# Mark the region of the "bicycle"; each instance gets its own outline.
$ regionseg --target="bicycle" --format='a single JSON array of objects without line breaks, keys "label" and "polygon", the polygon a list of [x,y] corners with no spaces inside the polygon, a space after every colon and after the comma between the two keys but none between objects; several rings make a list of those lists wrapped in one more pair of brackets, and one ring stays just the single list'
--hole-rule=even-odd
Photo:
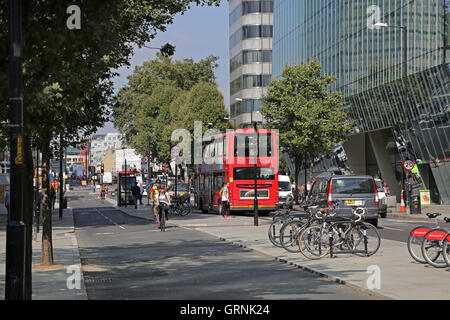
[{"label": "bicycle", "polygon": [[[423,237],[423,241],[421,247],[422,254],[426,262],[436,268],[443,268],[448,265],[444,257],[444,250],[446,254],[450,248],[448,246],[444,246],[444,241],[448,233],[449,232],[445,229],[438,227],[439,228],[434,228],[427,232]],[[437,213],[433,215],[435,219],[442,214]],[[445,222],[449,224],[450,219],[444,218]],[[438,258],[442,255],[442,259]]]},{"label": "bicycle", "polygon": [[[377,229],[372,225],[362,221],[364,216],[367,211],[365,207],[352,208],[352,218],[334,217],[336,213],[335,208],[338,201],[336,201],[328,212],[323,212],[323,222],[319,225],[314,225],[304,229],[299,238],[299,244],[300,252],[307,258],[311,260],[321,259],[330,253],[331,258],[335,253],[349,253],[366,257],[371,256],[377,252],[381,243],[381,238]],[[337,251],[333,250],[338,247],[341,249]],[[369,245],[375,245],[369,249]]]},{"label": "bicycle", "polygon": [[[437,217],[441,215],[440,213],[428,213],[427,215],[429,219],[434,219],[436,225],[434,228],[427,226],[422,225],[416,227],[411,230],[407,241],[407,245],[408,251],[413,259],[418,262],[422,264],[426,264],[427,262],[424,257],[422,253],[422,245],[424,238],[425,234],[426,234],[431,230],[440,228],[439,223]],[[436,257],[433,259],[437,259],[437,255]]]},{"label": "bicycle", "polygon": [[[450,267],[450,232],[446,234],[446,235],[443,242],[443,248],[446,248],[446,250],[443,250],[442,253],[444,259],[447,265]],[[444,219],[448,224],[450,221],[450,219],[448,218],[444,218]]]},{"label": "bicycle", "polygon": [[277,210],[272,218],[272,222],[269,227],[268,231],[268,235],[269,239],[274,246],[281,248],[282,246],[280,242],[280,232],[281,228],[289,217],[290,213],[291,197],[288,197],[287,201],[283,204],[278,202],[276,205],[278,209]]},{"label": "bicycle", "polygon": [[322,216],[318,213],[319,211],[317,210],[318,206],[304,206],[305,213],[289,213],[287,218],[284,223],[279,232],[280,234],[280,243],[283,249],[287,251],[292,253],[296,253],[300,252],[298,241],[298,237],[304,229],[314,224],[320,224],[322,220]]},{"label": "bicycle", "polygon": [[191,213],[192,209],[192,208],[188,203],[187,199],[185,199],[182,197],[178,198],[173,198],[171,202],[173,203],[169,206],[169,214],[172,215],[185,216]]},{"label": "bicycle", "polygon": [[164,202],[160,202],[160,203],[158,206],[158,210],[159,224],[160,222],[159,229],[163,232],[165,232],[166,224],[165,226],[166,218],[166,211],[169,206],[168,204]]}]

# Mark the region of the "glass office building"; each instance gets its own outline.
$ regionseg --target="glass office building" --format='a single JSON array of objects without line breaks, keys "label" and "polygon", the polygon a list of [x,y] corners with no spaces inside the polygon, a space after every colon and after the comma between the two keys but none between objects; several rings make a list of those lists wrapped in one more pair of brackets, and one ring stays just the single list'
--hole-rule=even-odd
[{"label": "glass office building", "polygon": [[[409,178],[416,191],[429,188],[433,202],[443,204],[450,204],[450,6],[450,0],[371,0],[274,0],[273,77],[280,78],[284,66],[305,62],[313,58],[320,62],[325,73],[334,76],[338,79],[329,89],[342,91],[346,104],[345,109],[355,124],[354,132],[343,146],[347,155],[349,167],[355,172],[381,176],[390,186],[394,194],[399,195],[404,173],[401,165],[406,157],[415,160],[418,165]],[[406,69],[407,73],[406,82],[403,75]],[[404,56],[405,50],[407,59],[405,64]]]},{"label": "glass office building", "polygon": [[251,125],[252,121],[262,121],[262,117],[259,111],[262,103],[262,98],[265,93],[265,88],[269,85],[272,74],[272,47],[273,25],[273,1],[269,1],[265,0],[261,1],[251,0],[247,1],[237,0],[230,0],[229,12],[230,36],[229,40],[230,54],[230,117],[234,119],[237,126],[242,127]]}]

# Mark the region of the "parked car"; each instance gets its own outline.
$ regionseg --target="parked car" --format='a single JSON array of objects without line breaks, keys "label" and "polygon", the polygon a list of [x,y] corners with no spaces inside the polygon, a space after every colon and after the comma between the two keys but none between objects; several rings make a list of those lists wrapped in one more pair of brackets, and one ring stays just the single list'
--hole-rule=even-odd
[{"label": "parked car", "polygon": [[383,185],[383,181],[380,179],[374,179],[375,181],[378,193],[379,201],[379,213],[382,218],[386,218],[387,212],[387,196],[384,191]]},{"label": "parked car", "polygon": [[364,219],[375,226],[378,226],[379,210],[379,201],[378,190],[374,178],[370,176],[360,175],[335,175],[327,173],[318,176],[314,182],[309,195],[310,205],[317,205],[322,208],[328,207],[332,201],[340,200],[336,207],[336,216],[340,216],[349,218],[352,217],[352,208],[357,207],[364,207],[368,210]]},{"label": "parked car", "polygon": [[[279,203],[285,203],[288,197],[289,196],[293,198],[293,193],[289,176],[285,175],[279,175]],[[291,205],[291,209],[292,207],[294,205]]]}]

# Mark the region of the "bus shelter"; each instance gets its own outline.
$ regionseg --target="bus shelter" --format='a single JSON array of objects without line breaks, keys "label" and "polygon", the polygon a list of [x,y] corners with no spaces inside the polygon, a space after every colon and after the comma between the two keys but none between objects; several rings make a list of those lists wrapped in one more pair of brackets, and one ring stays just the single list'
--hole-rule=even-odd
[{"label": "bus shelter", "polygon": [[118,206],[134,205],[132,193],[131,189],[135,184],[137,175],[140,173],[136,171],[120,171],[117,181],[118,185],[117,191],[117,200]]}]

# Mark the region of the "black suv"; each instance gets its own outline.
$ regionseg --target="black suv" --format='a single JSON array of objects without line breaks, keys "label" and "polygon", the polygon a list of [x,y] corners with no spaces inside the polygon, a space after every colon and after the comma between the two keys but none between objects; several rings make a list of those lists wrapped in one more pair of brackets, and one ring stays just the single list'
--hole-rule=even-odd
[{"label": "black suv", "polygon": [[352,208],[357,207],[364,207],[368,210],[364,219],[375,226],[378,226],[379,210],[379,201],[377,188],[373,177],[362,175],[337,175],[326,173],[318,176],[314,182],[309,195],[309,205],[317,205],[322,208],[328,207],[332,201],[340,200],[336,207],[337,216],[352,217]]}]

